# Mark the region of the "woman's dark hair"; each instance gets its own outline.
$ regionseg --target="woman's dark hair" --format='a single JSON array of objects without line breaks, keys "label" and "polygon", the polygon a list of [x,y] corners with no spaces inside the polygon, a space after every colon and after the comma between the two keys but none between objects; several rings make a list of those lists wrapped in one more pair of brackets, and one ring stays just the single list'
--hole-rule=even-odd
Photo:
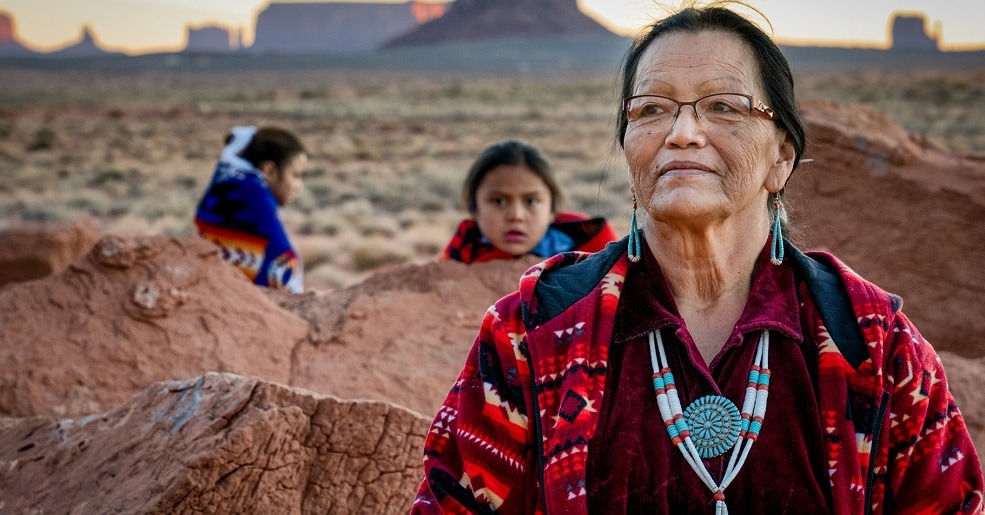
[{"label": "woman's dark hair", "polygon": [[[689,7],[654,23],[647,32],[636,39],[626,54],[623,65],[622,98],[631,96],[635,85],[637,68],[642,55],[652,42],[661,36],[676,32],[689,32],[694,33],[707,30],[719,31],[735,35],[752,49],[757,62],[761,83],[765,90],[765,103],[775,111],[775,122],[789,134],[796,153],[793,168],[797,167],[806,145],[804,124],[797,111],[794,90],[793,78],[788,62],[770,36],[750,21],[730,9],[721,6],[720,2],[707,7]],[[617,136],[619,143],[623,145],[628,122],[624,111],[620,109],[618,119]]]},{"label": "woman's dark hair", "polygon": [[[284,129],[273,127],[262,127],[257,130],[249,144],[238,155],[248,161],[255,167],[259,168],[263,162],[270,161],[276,165],[279,172],[296,156],[306,152],[304,146],[294,134]],[[227,143],[231,140],[227,137]]]},{"label": "woman's dark hair", "polygon": [[549,163],[543,154],[534,146],[520,140],[505,140],[487,147],[472,165],[464,182],[462,194],[464,202],[470,213],[474,213],[476,209],[476,192],[488,172],[501,165],[515,166],[522,165],[527,167],[545,183],[551,194],[551,206],[552,212],[556,212],[557,207],[564,204],[563,194],[551,171]]}]

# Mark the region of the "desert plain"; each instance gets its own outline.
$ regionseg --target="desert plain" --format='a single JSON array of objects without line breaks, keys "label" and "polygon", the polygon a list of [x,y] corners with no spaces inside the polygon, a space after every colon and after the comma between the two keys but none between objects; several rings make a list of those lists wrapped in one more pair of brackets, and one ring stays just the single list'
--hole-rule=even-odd
[{"label": "desert plain", "polygon": [[[0,224],[92,218],[108,233],[191,235],[193,215],[229,128],[236,125],[278,125],[297,132],[308,148],[311,162],[302,196],[281,213],[303,256],[309,288],[331,288],[350,285],[381,265],[428,261],[440,250],[464,213],[460,200],[461,183],[470,163],[487,144],[506,138],[522,138],[544,149],[568,195],[568,208],[608,217],[624,235],[628,228],[630,198],[624,161],[613,135],[619,83],[614,71],[539,73],[480,73],[338,69],[198,71],[3,69],[0,107]],[[868,107],[882,113],[908,132],[920,135],[956,154],[985,156],[985,66],[970,70],[807,70],[796,74],[799,102],[820,99]],[[798,173],[811,174],[806,165]]]}]

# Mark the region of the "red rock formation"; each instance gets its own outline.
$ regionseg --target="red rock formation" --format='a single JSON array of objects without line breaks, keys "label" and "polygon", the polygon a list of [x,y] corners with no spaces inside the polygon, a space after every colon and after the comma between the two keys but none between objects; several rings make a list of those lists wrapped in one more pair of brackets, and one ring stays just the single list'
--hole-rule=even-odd
[{"label": "red rock formation", "polygon": [[401,266],[373,276],[363,282],[338,292],[308,292],[302,295],[291,295],[272,290],[266,290],[281,306],[310,322],[308,344],[299,346],[293,356],[294,362],[291,384],[346,398],[365,398],[388,401],[430,415],[436,412],[459,373],[475,338],[485,310],[498,299],[517,288],[520,275],[538,260],[531,258],[517,261],[497,261],[469,266],[454,262]]},{"label": "red rock formation", "polygon": [[97,40],[92,29],[89,25],[85,25],[82,29],[79,37],[77,41],[45,55],[53,57],[66,58],[85,58],[106,56],[113,55],[122,55],[118,52],[111,52],[103,49]]},{"label": "red rock formation", "polygon": [[197,376],[209,371],[234,372],[286,383],[290,378],[291,352],[308,331],[306,323],[275,305],[237,270],[220,259],[216,247],[198,238],[172,239],[157,237],[126,239],[106,235],[89,254],[61,273],[30,282],[8,285],[0,293],[0,415],[19,416],[37,415],[71,417],[101,412],[125,401],[154,381]]},{"label": "red rock formation", "polygon": [[448,8],[448,4],[411,1],[409,3],[411,11],[416,21],[421,24],[440,17],[444,15]]},{"label": "red rock formation", "polygon": [[99,239],[101,232],[93,220],[83,220],[71,223],[62,223],[27,225],[0,229],[0,286],[10,283],[35,279],[63,271],[69,264],[88,252]]},{"label": "red rock formation", "polygon": [[0,57],[23,57],[36,55],[36,53],[24,47],[17,38],[15,25],[13,16],[4,11],[0,11]]},{"label": "red rock formation", "polygon": [[5,513],[123,513],[163,514],[182,513],[407,513],[420,480],[423,442],[430,420],[385,403],[345,401],[250,378],[225,374],[209,374],[195,379],[154,384],[122,406],[102,414],[78,420],[40,418],[0,419],[0,509]]},{"label": "red rock formation", "polygon": [[797,169],[787,187],[794,223],[801,227],[806,247],[828,248],[867,278],[904,298],[904,310],[934,347],[969,357],[985,355],[985,318],[981,317],[982,295],[985,290],[985,276],[981,269],[985,254],[985,176],[985,160],[953,155],[933,146],[918,136],[911,136],[882,115],[860,106],[817,101],[800,106],[808,128],[808,157],[815,159]]},{"label": "red rock formation", "polygon": [[[215,247],[199,239],[133,238],[107,237],[65,272],[31,282],[11,285],[0,292],[0,391],[0,414],[16,416],[42,415],[83,416],[113,407],[154,381],[199,375],[212,370],[256,376],[346,398],[367,398],[388,401],[428,414],[436,410],[460,370],[486,308],[517,285],[518,277],[535,260],[505,261],[470,267],[455,262],[400,267],[339,292],[290,295],[257,287],[217,257]],[[267,299],[267,294],[309,321],[310,325]]]},{"label": "red rock formation", "polygon": [[0,43],[6,43],[15,42],[15,34],[13,18],[7,12],[0,11]]},{"label": "red rock formation", "polygon": [[371,50],[393,37],[418,27],[418,16],[430,14],[412,3],[394,4],[363,2],[277,2],[268,4],[257,16],[255,41],[250,50],[257,53],[299,53],[362,51]]},{"label": "red rock formation", "polygon": [[[235,30],[218,24],[209,24],[198,26],[186,25],[186,44],[183,52],[225,53],[239,49],[239,45],[233,43]],[[237,32],[235,40],[239,37]]]},{"label": "red rock formation", "polygon": [[890,21],[891,48],[900,49],[939,50],[939,34],[928,34],[926,27],[926,16],[922,13],[908,13],[896,12]]},{"label": "red rock formation", "polygon": [[596,21],[580,11],[576,0],[455,0],[446,14],[386,43],[383,48],[462,41],[473,41],[508,37],[585,36],[595,37],[614,36],[611,32]]}]

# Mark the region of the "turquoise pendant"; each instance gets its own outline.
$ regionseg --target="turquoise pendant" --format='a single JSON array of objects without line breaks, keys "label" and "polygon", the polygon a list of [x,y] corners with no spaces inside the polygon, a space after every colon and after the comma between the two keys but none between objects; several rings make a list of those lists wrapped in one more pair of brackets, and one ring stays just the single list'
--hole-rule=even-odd
[{"label": "turquoise pendant", "polygon": [[723,454],[733,447],[738,439],[741,420],[740,413],[734,403],[725,397],[708,395],[700,398],[691,403],[683,413],[683,417],[689,427],[691,438],[701,458],[712,458]]}]

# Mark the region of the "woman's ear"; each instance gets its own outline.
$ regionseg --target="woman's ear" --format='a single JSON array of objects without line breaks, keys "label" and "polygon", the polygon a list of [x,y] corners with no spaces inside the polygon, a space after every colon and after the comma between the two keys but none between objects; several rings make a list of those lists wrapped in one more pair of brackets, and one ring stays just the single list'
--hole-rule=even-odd
[{"label": "woman's ear", "polygon": [[793,170],[794,162],[796,158],[796,150],[788,133],[784,132],[784,136],[782,141],[779,146],[777,157],[768,177],[766,186],[769,191],[773,192],[777,192],[783,189],[792,174]]}]

